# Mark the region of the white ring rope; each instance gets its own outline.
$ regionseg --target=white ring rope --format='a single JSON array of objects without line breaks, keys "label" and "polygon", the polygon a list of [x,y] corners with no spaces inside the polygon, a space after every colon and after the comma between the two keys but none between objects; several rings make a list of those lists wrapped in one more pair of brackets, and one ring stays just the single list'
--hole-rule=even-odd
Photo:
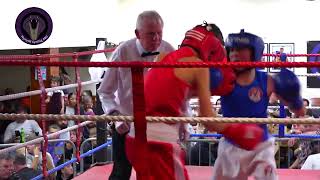
[{"label": "white ring rope", "polygon": [[[9,100],[16,99],[24,97],[32,96],[41,94],[41,90],[35,90],[33,91],[25,92],[13,94],[2,96],[0,96],[0,101],[4,101]],[[69,89],[70,88],[74,88],[78,87],[78,84],[76,83],[74,84],[70,84],[62,86],[55,87],[51,88],[45,88],[46,92],[51,92],[59,90]],[[96,84],[102,81],[102,79],[98,79],[100,80],[94,80],[83,82],[82,81],[81,86],[91,85],[92,84]]]},{"label": "white ring rope", "polygon": [[[29,145],[41,143],[44,139],[43,137],[40,137],[38,138],[24,143],[18,144],[14,146],[3,149],[0,150],[0,154],[6,153],[17,150],[18,149],[26,146]],[[71,131],[92,123],[91,121],[86,121],[79,124],[80,125],[75,125],[59,131],[47,135],[48,139],[48,140],[61,134],[66,132]]]},{"label": "white ring rope", "polygon": [[[246,118],[244,117],[240,118],[236,118],[206,117],[160,117],[146,116],[147,122],[157,122],[174,123],[179,122],[188,123],[192,122],[203,123],[211,122],[222,123],[256,123],[277,124],[320,124],[320,120],[313,118]],[[88,121],[126,121],[133,122],[133,116],[118,116],[96,115],[68,115],[64,114],[60,115],[54,114],[0,114],[0,120],[6,120],[29,119],[39,120],[54,121],[69,120]]]}]

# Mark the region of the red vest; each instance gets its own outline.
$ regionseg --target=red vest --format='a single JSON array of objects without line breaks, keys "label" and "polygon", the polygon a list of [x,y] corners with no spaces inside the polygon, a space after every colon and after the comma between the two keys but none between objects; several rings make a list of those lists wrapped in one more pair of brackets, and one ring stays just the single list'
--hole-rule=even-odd
[{"label": "red vest", "polygon": [[[186,102],[189,90],[191,86],[174,75],[174,68],[153,68],[148,71],[145,77],[145,89],[146,111],[147,116],[169,116],[178,117],[184,114]],[[180,49],[171,53],[164,57],[164,58],[161,62],[173,63],[177,63],[180,58],[186,57],[190,57],[195,55],[190,49],[186,48],[180,48]]]}]

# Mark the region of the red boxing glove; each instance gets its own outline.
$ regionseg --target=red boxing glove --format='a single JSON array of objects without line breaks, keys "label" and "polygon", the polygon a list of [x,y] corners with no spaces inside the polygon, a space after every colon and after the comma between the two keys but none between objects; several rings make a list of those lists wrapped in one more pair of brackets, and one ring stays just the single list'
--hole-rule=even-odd
[{"label": "red boxing glove", "polygon": [[228,68],[210,68],[210,87],[211,95],[223,96],[228,94],[231,93],[234,88],[235,83],[236,79],[236,76],[232,68],[226,67]]},{"label": "red boxing glove", "polygon": [[227,127],[221,132],[226,138],[230,140],[241,148],[247,150],[254,150],[256,146],[262,142],[264,133],[262,128],[255,124],[230,124],[232,125],[227,125]]}]

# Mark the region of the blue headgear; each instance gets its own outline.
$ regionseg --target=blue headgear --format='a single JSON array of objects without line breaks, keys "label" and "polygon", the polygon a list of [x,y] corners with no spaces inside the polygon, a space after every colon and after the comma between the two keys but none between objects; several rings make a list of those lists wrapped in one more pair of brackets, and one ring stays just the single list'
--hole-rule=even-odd
[{"label": "blue headgear", "polygon": [[253,51],[253,61],[260,61],[262,58],[263,53],[264,49],[264,41],[260,37],[250,33],[245,32],[243,31],[245,30],[241,29],[240,33],[229,34],[226,40],[225,45],[226,50],[228,59],[229,59],[229,56],[230,48],[251,48]]}]

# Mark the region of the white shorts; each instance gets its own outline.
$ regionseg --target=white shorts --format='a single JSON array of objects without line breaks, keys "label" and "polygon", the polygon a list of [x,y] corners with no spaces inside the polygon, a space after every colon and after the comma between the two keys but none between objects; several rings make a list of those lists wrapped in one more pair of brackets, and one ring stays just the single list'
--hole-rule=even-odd
[{"label": "white shorts", "polygon": [[219,142],[218,155],[214,167],[214,175],[213,180],[247,180],[249,176],[253,176],[257,180],[277,180],[276,165],[274,155],[274,138],[271,138],[258,146],[255,151],[249,151],[239,148],[222,138]]}]

